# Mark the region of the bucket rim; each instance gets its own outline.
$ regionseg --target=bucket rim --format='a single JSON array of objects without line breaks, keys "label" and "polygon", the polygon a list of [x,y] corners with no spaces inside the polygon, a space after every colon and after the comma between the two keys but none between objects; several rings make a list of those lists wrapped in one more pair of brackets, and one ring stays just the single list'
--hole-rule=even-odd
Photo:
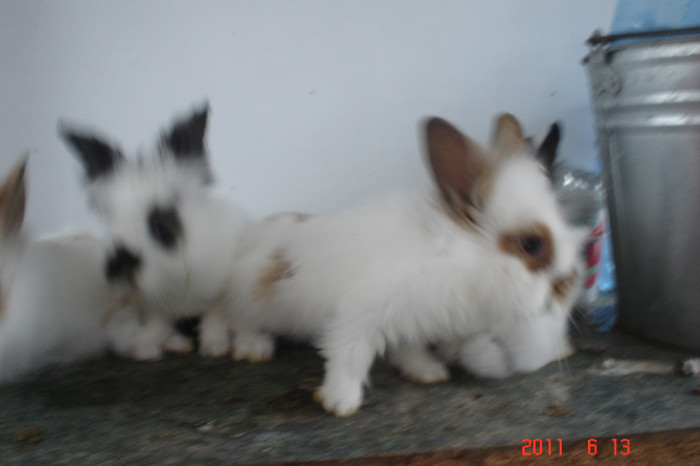
[{"label": "bucket rim", "polygon": [[605,35],[601,35],[599,31],[596,31],[586,40],[585,44],[593,47],[609,44],[616,41],[628,39],[650,39],[681,38],[677,36],[700,36],[700,26],[694,27],[666,29],[643,31]]},{"label": "bucket rim", "polygon": [[[696,45],[700,46],[700,27],[691,29],[697,29],[698,33],[693,35],[671,35],[655,37],[651,35],[643,36],[648,39],[637,42],[620,41],[624,39],[614,39],[614,42],[601,42],[596,45],[590,45],[590,39],[586,42],[590,46],[588,52],[581,60],[581,64],[587,67],[594,56],[603,56],[607,57],[617,52],[650,49],[657,48],[661,49],[686,46],[690,45],[694,46]],[[602,37],[618,37],[624,35],[612,35],[610,36],[599,36]],[[681,29],[665,30],[668,31],[681,31]],[[696,51],[693,55],[700,55],[700,51]]]}]

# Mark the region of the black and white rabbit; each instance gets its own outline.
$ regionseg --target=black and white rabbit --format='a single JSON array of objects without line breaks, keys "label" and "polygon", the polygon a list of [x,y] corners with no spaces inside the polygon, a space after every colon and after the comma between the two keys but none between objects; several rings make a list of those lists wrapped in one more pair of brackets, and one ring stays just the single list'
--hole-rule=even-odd
[{"label": "black and white rabbit", "polygon": [[235,303],[231,308],[231,323],[235,331],[232,353],[236,359],[262,360],[272,357],[275,334],[314,342],[326,360],[324,380],[316,395],[326,410],[339,416],[350,416],[360,407],[370,367],[376,356],[385,353],[409,377],[427,383],[445,380],[449,374],[443,363],[427,351],[427,344],[489,334],[509,322],[529,322],[570,305],[580,271],[580,250],[585,233],[566,224],[544,168],[524,138],[520,124],[512,115],[504,114],[497,119],[491,149],[485,150],[446,121],[434,117],[425,123],[427,157],[436,186],[429,193],[418,196],[393,196],[334,215],[316,216],[283,213],[264,220],[244,234],[231,283]]},{"label": "black and white rabbit", "polygon": [[82,163],[86,176],[86,188],[92,209],[107,227],[113,244],[104,271],[109,281],[129,285],[133,290],[142,311],[143,330],[136,339],[132,353],[136,359],[157,359],[166,351],[185,352],[191,350],[192,341],[174,331],[174,323],[180,318],[201,317],[199,328],[200,353],[208,358],[227,355],[231,345],[225,312],[230,271],[238,237],[247,226],[247,219],[242,210],[214,191],[204,142],[209,108],[206,103],[172,124],[160,137],[155,149],[127,158],[118,147],[92,132],[77,130],[63,125],[60,131],[63,138]]}]

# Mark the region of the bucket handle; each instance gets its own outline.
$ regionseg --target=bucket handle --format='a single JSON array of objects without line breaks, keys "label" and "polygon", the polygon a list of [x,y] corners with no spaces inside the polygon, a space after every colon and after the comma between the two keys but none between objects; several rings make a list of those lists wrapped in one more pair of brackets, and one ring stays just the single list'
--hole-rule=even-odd
[{"label": "bucket handle", "polygon": [[602,35],[597,31],[595,32],[587,39],[586,44],[593,46],[606,44],[617,40],[637,38],[650,38],[659,36],[688,34],[700,34],[700,27],[691,27],[687,28],[666,29],[651,31],[646,31],[618,34]]}]

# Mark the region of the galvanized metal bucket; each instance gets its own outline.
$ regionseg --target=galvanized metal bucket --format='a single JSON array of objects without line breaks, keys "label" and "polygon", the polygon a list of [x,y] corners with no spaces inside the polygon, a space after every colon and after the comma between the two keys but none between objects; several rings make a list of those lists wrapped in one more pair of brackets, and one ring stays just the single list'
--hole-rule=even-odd
[{"label": "galvanized metal bucket", "polygon": [[594,37],[588,42],[599,42],[584,60],[588,74],[595,115],[599,150],[603,162],[619,291],[619,323],[623,328],[654,340],[700,351],[700,34],[683,37],[661,38],[638,43],[606,46],[605,41]]}]

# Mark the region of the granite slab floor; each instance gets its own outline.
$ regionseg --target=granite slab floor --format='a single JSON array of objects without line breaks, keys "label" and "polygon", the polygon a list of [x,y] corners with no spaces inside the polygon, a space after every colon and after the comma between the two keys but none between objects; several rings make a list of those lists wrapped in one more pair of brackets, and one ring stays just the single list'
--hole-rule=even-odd
[{"label": "granite slab floor", "polygon": [[[621,333],[595,334],[580,326],[576,333],[577,354],[568,359],[548,366],[538,372],[501,381],[479,380],[455,370],[451,382],[430,386],[411,384],[383,361],[375,363],[363,408],[353,417],[341,419],[325,414],[312,400],[312,391],[321,381],[324,363],[312,348],[283,342],[274,361],[262,364],[236,363],[228,359],[204,360],[195,355],[169,357],[156,363],[140,363],[107,356],[97,360],[50,368],[0,388],[0,464],[232,464],[362,458],[502,445],[521,453],[524,439],[560,439],[567,444],[591,438],[622,438],[629,434],[700,428],[700,379],[668,372],[664,369],[693,354],[643,341]],[[615,374],[602,368],[608,358],[644,360],[652,373]]]}]

